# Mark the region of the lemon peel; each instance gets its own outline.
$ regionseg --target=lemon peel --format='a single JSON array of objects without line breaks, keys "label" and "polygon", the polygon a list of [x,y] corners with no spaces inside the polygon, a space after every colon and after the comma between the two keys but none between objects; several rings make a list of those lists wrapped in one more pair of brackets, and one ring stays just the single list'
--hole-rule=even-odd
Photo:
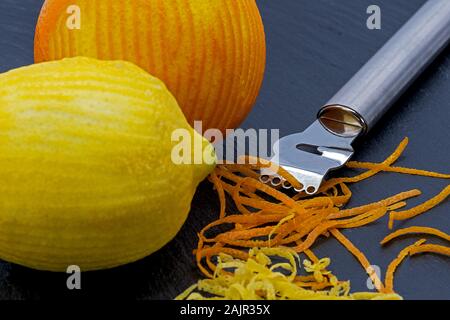
[{"label": "lemon peel", "polygon": [[201,139],[206,155],[210,153],[210,144],[190,127],[176,101],[162,82],[131,63],[119,61],[103,61],[80,57],[23,67],[0,75],[0,198],[0,259],[37,269],[65,272],[69,265],[78,265],[82,271],[110,268],[138,260],[156,251],[169,242],[179,231],[187,216],[197,185],[213,170],[214,164],[176,165],[170,155],[174,145],[170,137],[175,130],[182,129],[195,139]]},{"label": "lemon peel", "polygon": [[399,295],[391,293],[387,294],[366,292],[350,293],[350,283],[340,281],[328,271],[324,271],[330,264],[330,258],[321,259],[316,263],[304,261],[305,270],[310,273],[314,273],[313,282],[317,284],[321,282],[316,279],[317,272],[324,278],[329,276],[331,289],[314,291],[302,287],[296,283],[299,256],[292,249],[283,247],[275,248],[253,248],[249,250],[249,257],[246,261],[235,258],[229,255],[219,254],[213,279],[204,279],[190,287],[175,299],[180,300],[299,300],[355,300],[364,299],[373,300],[377,299],[398,300],[403,299]]}]

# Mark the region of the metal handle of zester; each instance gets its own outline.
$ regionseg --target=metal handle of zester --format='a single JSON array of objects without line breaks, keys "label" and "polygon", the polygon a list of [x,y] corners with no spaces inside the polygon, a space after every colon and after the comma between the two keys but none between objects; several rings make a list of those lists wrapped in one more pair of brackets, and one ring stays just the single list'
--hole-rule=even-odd
[{"label": "metal handle of zester", "polygon": [[450,0],[428,0],[419,10],[359,71],[320,111],[318,117],[323,125],[329,130],[336,134],[344,136],[354,136],[369,131],[407,88],[450,42]]}]

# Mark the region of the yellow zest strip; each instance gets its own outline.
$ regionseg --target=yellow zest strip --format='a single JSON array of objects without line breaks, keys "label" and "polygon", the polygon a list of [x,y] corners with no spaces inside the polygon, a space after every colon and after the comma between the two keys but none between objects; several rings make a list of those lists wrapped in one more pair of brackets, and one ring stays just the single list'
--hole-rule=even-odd
[{"label": "yellow zest strip", "polygon": [[414,227],[403,228],[405,229],[400,229],[390,234],[383,239],[379,244],[384,245],[394,239],[404,235],[413,234],[424,234],[433,235],[441,238],[445,240],[450,241],[450,235],[447,234],[437,229],[428,227],[424,227],[412,226]]},{"label": "yellow zest strip", "polygon": [[175,300],[186,300],[197,288],[198,286],[199,285],[195,284],[191,286],[182,293],[175,298]]},{"label": "yellow zest strip", "polygon": [[[430,177],[446,179],[450,179],[450,174],[445,174],[434,172],[429,171],[410,168],[391,166],[387,166],[382,169],[382,171],[399,173],[403,174],[416,175]],[[359,162],[351,161],[346,164],[347,168],[362,169],[366,169],[371,170],[375,169],[380,165],[376,163],[364,162]]]},{"label": "yellow zest strip", "polygon": [[363,253],[347,238],[337,229],[329,230],[333,236],[350,252],[355,256],[369,276],[373,283],[376,289],[380,292],[384,292],[384,288],[383,284],[376,273],[372,268],[370,263]]},{"label": "yellow zest strip", "polygon": [[359,293],[353,293],[352,295],[355,299],[360,300],[399,300],[400,295],[393,293],[394,294],[385,293],[381,295],[379,294],[381,293],[369,292],[363,292]]},{"label": "yellow zest strip", "polygon": [[[350,283],[341,281],[324,269],[330,264],[330,258],[319,259],[317,263],[305,262],[305,270],[311,275],[307,276],[297,276],[297,264],[299,260],[299,256],[289,248],[280,247],[275,249],[267,248],[254,248],[250,249],[248,257],[244,259],[238,259],[227,254],[219,253],[218,258],[218,263],[212,278],[200,280],[197,284],[190,287],[175,299],[180,300],[214,300],[218,299],[231,300],[319,300],[371,300],[378,299],[397,300],[402,299],[399,295],[391,294],[362,292],[350,294]],[[284,260],[284,262],[273,263],[275,257],[277,261]]]},{"label": "yellow zest strip", "polygon": [[431,199],[411,209],[399,212],[391,212],[389,222],[389,229],[392,229],[395,220],[404,220],[412,218],[425,212],[431,209],[436,206],[440,203],[444,201],[450,194],[450,185],[448,185],[437,195]]}]

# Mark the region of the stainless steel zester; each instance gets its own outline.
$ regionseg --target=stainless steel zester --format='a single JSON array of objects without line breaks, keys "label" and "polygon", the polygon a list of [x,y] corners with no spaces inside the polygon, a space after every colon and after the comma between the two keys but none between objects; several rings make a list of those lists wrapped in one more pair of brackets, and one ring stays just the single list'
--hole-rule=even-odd
[{"label": "stainless steel zester", "polygon": [[[407,88],[450,42],[450,0],[428,0],[423,6],[362,68],[318,113],[318,119],[303,132],[283,137],[273,147],[273,161],[293,175],[302,185],[300,190],[312,195],[317,192],[324,178],[329,171],[342,167],[354,153],[352,143],[369,131]],[[277,186],[282,185],[286,188],[292,187],[278,175],[267,168],[261,171],[261,181]]]}]

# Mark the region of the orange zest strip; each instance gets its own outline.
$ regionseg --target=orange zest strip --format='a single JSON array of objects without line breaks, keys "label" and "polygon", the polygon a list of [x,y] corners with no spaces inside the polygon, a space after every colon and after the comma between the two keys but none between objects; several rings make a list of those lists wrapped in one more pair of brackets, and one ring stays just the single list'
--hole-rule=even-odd
[{"label": "orange zest strip", "polygon": [[401,250],[397,257],[389,264],[386,274],[385,279],[385,292],[388,293],[392,293],[395,291],[393,290],[394,284],[394,276],[395,272],[398,267],[402,262],[410,253],[411,250],[416,247],[419,246],[426,241],[425,239],[421,239],[413,244]]},{"label": "orange zest strip", "polygon": [[268,232],[271,232],[274,227],[270,226],[269,227],[255,228],[256,229],[246,230],[235,230],[225,233],[219,234],[214,240],[214,241],[219,242],[225,242],[237,240],[245,240],[250,239],[261,236],[267,235]]},{"label": "orange zest strip", "polygon": [[431,209],[436,206],[440,203],[444,201],[450,194],[450,185],[446,186],[439,194],[425,202],[411,209],[399,212],[391,212],[390,217],[389,224],[389,228],[392,229],[394,220],[404,220],[412,218],[425,212]]},{"label": "orange zest strip", "polygon": [[405,201],[400,201],[402,202],[398,202],[392,205],[387,206],[387,210],[390,211],[392,211],[400,209],[408,205],[407,204]]},{"label": "orange zest strip", "polygon": [[204,246],[203,236],[200,234],[198,235],[199,239],[198,246],[196,251],[194,252],[197,266],[202,273],[207,277],[212,278],[213,276],[213,274],[206,269],[202,264],[201,262],[204,255],[204,251],[203,244]]},{"label": "orange zest strip", "polygon": [[365,214],[363,214],[355,218],[354,218],[347,220],[342,220],[339,226],[339,228],[354,228],[361,227],[376,221],[382,217],[387,213],[387,208],[385,207],[381,207],[376,209],[372,210]]},{"label": "orange zest strip", "polygon": [[356,183],[371,177],[383,170],[384,168],[388,167],[396,161],[401,155],[405,149],[408,144],[408,138],[405,138],[399,145],[393,153],[384,161],[378,165],[377,165],[372,169],[359,175],[353,177],[337,178],[331,179],[325,182],[319,190],[319,192],[325,191],[338,184],[343,183]]},{"label": "orange zest strip", "polygon": [[421,194],[421,190],[416,189],[405,192],[403,192],[383,200],[366,205],[354,208],[342,210],[336,214],[329,217],[332,218],[348,217],[361,214],[370,210],[384,206],[389,206],[402,201],[410,198],[415,197]]},{"label": "orange zest strip", "polygon": [[297,276],[295,277],[295,281],[305,283],[305,284],[310,283],[315,281],[315,279],[314,275],[310,275],[306,276]]},{"label": "orange zest strip", "polygon": [[300,241],[300,239],[312,231],[318,225],[326,220],[326,218],[329,214],[329,210],[322,210],[313,216],[308,218],[304,220],[296,217],[283,225],[277,230],[277,234],[275,238],[272,242],[272,245],[281,245],[279,244],[287,245],[294,242]]},{"label": "orange zest strip", "polygon": [[330,231],[333,236],[350,252],[355,256],[369,276],[376,288],[380,292],[384,292],[384,286],[376,273],[372,268],[370,263],[363,253],[347,238],[337,229],[331,229]]},{"label": "orange zest strip", "polygon": [[425,244],[427,245],[422,245],[411,249],[410,254],[411,256],[422,253],[433,253],[443,255],[450,256],[450,247],[432,244]]},{"label": "orange zest strip", "polygon": [[[304,252],[308,258],[309,259],[314,263],[315,263],[319,262],[319,258],[315,255],[313,251],[309,249],[305,249],[307,250],[304,250]],[[300,244],[299,242],[298,244]]]},{"label": "orange zest strip", "polygon": [[[333,202],[335,206],[340,207],[341,207],[347,204],[349,201],[352,195],[352,193],[350,189],[348,188],[346,184],[343,183],[339,184],[343,194],[342,195],[338,195],[338,191],[336,190],[337,193],[332,196],[329,197],[329,199]],[[335,187],[333,187],[333,189],[338,189]]]},{"label": "orange zest strip", "polygon": [[305,241],[300,245],[296,247],[295,246],[295,251],[298,252],[302,252],[307,249],[309,249],[318,237],[326,231],[327,231],[331,228],[335,227],[340,223],[337,221],[332,221],[320,225],[314,229],[311,233],[309,233]]},{"label": "orange zest strip", "polygon": [[210,180],[213,184],[217,192],[219,198],[220,204],[220,212],[219,217],[221,218],[225,217],[226,201],[224,189],[222,185],[220,180],[217,175],[216,172],[212,172],[210,176]]},{"label": "orange zest strip", "polygon": [[224,166],[226,169],[234,173],[239,173],[246,177],[250,177],[255,179],[259,179],[259,174],[250,168],[244,165],[234,164],[226,164],[228,165]]},{"label": "orange zest strip", "polygon": [[203,242],[207,242],[214,241],[214,239],[207,239],[204,235],[208,230],[212,228],[220,225],[229,223],[230,224],[239,224],[244,223],[263,224],[273,222],[277,222],[287,215],[253,215],[249,216],[237,215],[232,215],[215,221],[206,226],[200,233],[201,237],[202,235]]},{"label": "orange zest strip", "polygon": [[[244,180],[241,180],[241,181],[237,183],[235,187],[233,187],[232,191],[231,196],[235,204],[240,212],[245,215],[250,215],[253,213],[245,207],[240,200],[241,199],[239,196],[239,195],[241,191],[241,185]],[[244,178],[247,179],[249,178]]]},{"label": "orange zest strip", "polygon": [[243,186],[247,186],[252,187],[266,194],[283,203],[292,208],[293,208],[297,207],[297,203],[291,198],[285,194],[257,180],[249,178],[245,178],[240,182]]},{"label": "orange zest strip", "polygon": [[[445,174],[434,172],[429,171],[410,168],[390,166],[387,166],[382,169],[382,171],[399,173],[403,174],[416,175],[428,177],[440,178],[445,179],[450,179],[450,174]],[[359,162],[351,161],[346,164],[347,168],[362,169],[366,169],[371,170],[375,169],[380,165],[376,163],[364,162]]]},{"label": "orange zest strip", "polygon": [[332,228],[341,228],[339,227],[348,228],[353,228],[362,226],[370,223],[382,217],[386,212],[386,208],[379,208],[358,217],[346,220],[336,220],[323,223],[317,226],[313,231],[309,233],[305,241],[301,244],[294,248],[296,252],[302,252],[312,246],[317,238],[325,232],[330,230]]},{"label": "orange zest strip", "polygon": [[224,253],[236,258],[243,260],[247,260],[249,255],[248,254],[247,252],[244,252],[241,250],[230,248],[228,248],[224,247],[223,249],[222,247],[221,253]]},{"label": "orange zest strip", "polygon": [[441,238],[445,240],[450,241],[450,235],[447,234],[437,229],[428,227],[420,227],[414,226],[408,228],[400,229],[390,234],[383,239],[380,243],[381,245],[385,245],[386,244],[394,239],[404,235],[413,234],[424,234],[433,235]]}]

